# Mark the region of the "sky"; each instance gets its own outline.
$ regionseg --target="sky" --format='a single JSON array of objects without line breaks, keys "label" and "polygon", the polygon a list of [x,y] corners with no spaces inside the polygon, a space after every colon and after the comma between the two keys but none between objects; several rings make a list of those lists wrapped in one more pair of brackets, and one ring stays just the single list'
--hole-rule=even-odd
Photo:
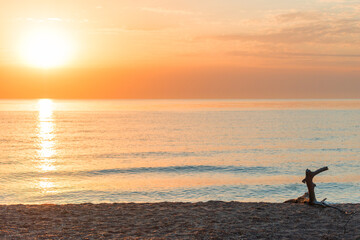
[{"label": "sky", "polygon": [[[200,0],[155,0],[151,1],[109,0],[28,0],[0,1],[0,98],[67,98],[74,99],[109,98],[113,99],[230,98],[248,99],[261,98],[360,98],[360,1],[350,0]],[[57,32],[56,38],[68,40],[69,55],[61,65],[47,68],[36,66],[29,59],[25,60],[23,46],[30,43],[32,37],[39,28]],[[41,42],[34,51],[43,51],[47,48]]]}]

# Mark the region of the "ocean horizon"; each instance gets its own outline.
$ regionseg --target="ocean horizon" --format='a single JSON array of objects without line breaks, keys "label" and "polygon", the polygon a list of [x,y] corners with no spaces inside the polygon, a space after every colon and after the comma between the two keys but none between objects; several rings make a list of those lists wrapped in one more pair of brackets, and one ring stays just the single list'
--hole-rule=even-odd
[{"label": "ocean horizon", "polygon": [[307,168],[314,170],[326,166],[330,168],[314,178],[318,200],[325,198],[334,203],[358,203],[360,198],[360,165],[359,160],[360,144],[360,99],[289,100],[285,99],[272,100],[72,100],[36,99],[32,100],[0,100],[0,204],[80,203],[125,202],[193,202],[215,200],[227,201],[280,202],[300,196],[308,190],[302,182]]}]

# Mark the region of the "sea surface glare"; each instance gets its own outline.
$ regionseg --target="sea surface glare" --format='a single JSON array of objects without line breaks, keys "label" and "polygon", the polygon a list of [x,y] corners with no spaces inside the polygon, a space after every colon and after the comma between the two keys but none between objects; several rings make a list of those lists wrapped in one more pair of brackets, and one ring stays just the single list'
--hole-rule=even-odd
[{"label": "sea surface glare", "polygon": [[213,200],[233,201],[262,201],[281,202],[290,198],[295,198],[307,191],[306,185],[301,182],[307,168],[314,170],[327,165],[330,169],[315,177],[317,199],[327,198],[329,202],[342,203],[360,203],[360,100],[162,100],[152,100],[112,101],[108,100],[72,101],[42,99],[38,100],[0,100],[0,204],[29,203],[137,202],[186,201],[192,202]]}]

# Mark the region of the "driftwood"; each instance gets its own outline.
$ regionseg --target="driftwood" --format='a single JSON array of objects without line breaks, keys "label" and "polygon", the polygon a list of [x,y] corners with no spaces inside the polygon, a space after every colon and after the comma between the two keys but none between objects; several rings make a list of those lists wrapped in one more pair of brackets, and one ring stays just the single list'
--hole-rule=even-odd
[{"label": "driftwood", "polygon": [[318,174],[324,171],[328,170],[328,167],[323,167],[313,172],[307,168],[305,173],[306,175],[305,179],[302,180],[303,183],[306,183],[308,189],[309,203],[310,204],[312,205],[322,203],[326,200],[325,198],[322,202],[318,202],[316,199],[314,188],[317,186],[313,183],[313,178]]},{"label": "driftwood", "polygon": [[284,203],[308,203],[309,201],[308,192],[305,192],[307,193],[303,193],[305,194],[295,199],[290,199],[285,201]]},{"label": "driftwood", "polygon": [[321,202],[319,202],[316,200],[315,191],[316,184],[313,183],[313,178],[318,174],[324,171],[328,170],[328,167],[324,167],[319,169],[314,172],[308,169],[306,169],[305,175],[306,175],[305,179],[302,180],[302,182],[307,184],[308,192],[307,192],[303,195],[295,199],[291,199],[284,202],[285,203],[307,203],[311,205],[322,205],[322,204],[325,200],[325,199]]},{"label": "driftwood", "polygon": [[328,170],[328,167],[323,167],[313,172],[307,168],[305,173],[306,177],[301,182],[306,183],[308,190],[309,191],[302,196],[296,199],[291,199],[284,202],[287,203],[307,203],[311,205],[321,206],[324,207],[328,207],[336,209],[341,212],[345,214],[350,214],[337,207],[330,205],[325,202],[326,198],[321,201],[320,202],[316,200],[315,191],[316,184],[313,183],[313,178],[318,174],[324,171]]},{"label": "driftwood", "polygon": [[328,167],[323,167],[313,172],[307,168],[305,173],[306,177],[301,182],[306,183],[308,190],[303,196],[299,197],[296,199],[291,199],[284,202],[285,203],[307,203],[314,206],[317,206],[333,208],[339,211],[344,214],[344,215],[349,217],[346,222],[343,226],[344,233],[345,235],[347,228],[346,230],[347,225],[349,222],[357,212],[348,212],[341,209],[335,206],[330,205],[325,202],[326,198],[319,202],[316,200],[315,191],[316,184],[313,183],[313,178],[318,174],[324,171],[328,170]]}]

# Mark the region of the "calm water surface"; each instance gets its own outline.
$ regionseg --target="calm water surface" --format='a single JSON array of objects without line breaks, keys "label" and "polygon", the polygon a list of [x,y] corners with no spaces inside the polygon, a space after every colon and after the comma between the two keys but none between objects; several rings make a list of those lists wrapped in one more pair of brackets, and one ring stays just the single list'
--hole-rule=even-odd
[{"label": "calm water surface", "polygon": [[25,203],[137,202],[230,200],[243,201],[264,201],[279,202],[302,195],[307,189],[301,182],[306,168],[313,170],[328,165],[330,170],[315,177],[317,199],[327,198],[331,202],[359,202],[360,196],[360,100],[302,101],[282,101],[190,100],[85,101],[36,100],[18,101],[0,100],[0,204]]}]

